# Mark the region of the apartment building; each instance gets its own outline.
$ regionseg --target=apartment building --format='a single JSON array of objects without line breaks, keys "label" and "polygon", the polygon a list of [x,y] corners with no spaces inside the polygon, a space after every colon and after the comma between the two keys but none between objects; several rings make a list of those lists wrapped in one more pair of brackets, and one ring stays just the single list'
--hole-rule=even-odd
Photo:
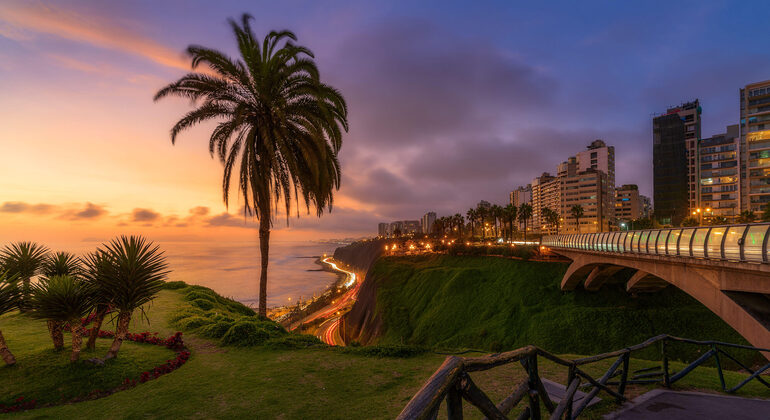
[{"label": "apartment building", "polygon": [[706,217],[721,216],[732,222],[740,215],[741,205],[739,166],[740,132],[738,125],[727,126],[726,133],[716,135],[700,140],[698,149],[699,161],[699,193],[700,201],[698,206]]},{"label": "apartment building", "polygon": [[740,89],[740,149],[741,163],[740,168],[741,182],[742,210],[750,210],[759,215],[770,202],[770,80],[762,82],[749,84]]}]

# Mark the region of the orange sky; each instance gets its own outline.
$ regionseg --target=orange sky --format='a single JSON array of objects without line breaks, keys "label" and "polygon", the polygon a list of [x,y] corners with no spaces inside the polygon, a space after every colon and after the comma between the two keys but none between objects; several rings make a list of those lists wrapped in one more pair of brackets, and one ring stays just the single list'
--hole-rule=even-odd
[{"label": "orange sky", "polygon": [[[60,241],[77,241],[91,238],[106,239],[118,233],[136,232],[163,239],[218,239],[255,237],[256,231],[237,213],[241,202],[231,201],[229,215],[221,198],[221,164],[208,156],[206,125],[183,134],[173,147],[168,134],[172,125],[190,106],[182,100],[167,100],[156,104],[151,100],[157,89],[183,75],[186,64],[181,53],[185,45],[166,46],[144,35],[146,29],[140,23],[61,10],[35,3],[10,3],[0,4],[0,147],[0,242],[24,239]],[[301,226],[287,229],[284,221],[276,222],[276,240],[332,238],[369,233],[364,231],[335,232],[333,227],[323,229],[323,220],[305,220]],[[341,193],[336,198],[335,214],[362,210],[361,206]]]}]

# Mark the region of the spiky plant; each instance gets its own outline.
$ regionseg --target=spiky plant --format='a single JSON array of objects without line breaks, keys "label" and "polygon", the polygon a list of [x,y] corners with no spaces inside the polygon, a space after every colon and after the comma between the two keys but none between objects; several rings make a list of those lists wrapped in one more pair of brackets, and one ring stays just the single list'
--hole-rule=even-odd
[{"label": "spiky plant", "polygon": [[73,276],[65,275],[58,275],[48,278],[44,278],[31,286],[30,302],[32,309],[31,314],[34,318],[54,321],[61,324],[67,323],[71,326],[72,350],[70,359],[73,363],[78,360],[81,349],[83,330],[81,323],[81,318],[89,313],[93,306],[93,295],[89,289],[88,284]]},{"label": "spiky plant", "polygon": [[[42,263],[40,271],[41,275],[48,278],[56,276],[68,275],[73,277],[80,278],[83,273],[81,260],[74,254],[67,252],[57,252],[47,255]],[[63,323],[51,319],[47,321],[49,331],[55,350],[60,350],[64,348]]]},{"label": "spiky plant", "polygon": [[157,246],[140,236],[121,236],[104,245],[103,250],[107,263],[101,266],[104,271],[101,281],[105,290],[109,292],[108,299],[118,313],[116,332],[114,340],[107,354],[106,359],[117,357],[121,345],[127,334],[132,315],[134,310],[153,300],[158,292],[162,289],[168,270],[168,266],[162,251]]},{"label": "spiky plant", "polygon": [[22,296],[19,305],[19,309],[23,312],[28,309],[27,301],[29,297],[31,280],[39,271],[48,253],[48,249],[46,247],[33,242],[18,242],[6,246],[0,252],[0,262],[4,270],[8,271],[10,275],[16,276],[22,283]]},{"label": "spiky plant", "polygon": [[94,312],[93,323],[87,344],[87,349],[95,349],[95,343],[104,320],[109,313],[112,305],[112,291],[108,289],[105,277],[110,272],[110,261],[105,252],[98,248],[96,251],[88,254],[83,258],[84,267],[83,274],[83,279],[91,285],[91,289],[94,294]]},{"label": "spiky plant", "polygon": [[[311,206],[319,218],[327,208],[331,211],[334,191],[339,188],[341,177],[338,153],[342,143],[342,131],[348,131],[346,103],[339,91],[321,82],[313,54],[305,47],[294,44],[296,37],[291,31],[272,31],[263,39],[258,39],[250,26],[251,16],[244,14],[240,22],[229,21],[237,42],[239,56],[235,59],[220,51],[196,45],[187,48],[194,70],[202,63],[212,71],[190,73],[160,90],[155,97],[155,101],[170,95],[192,100],[197,107],[177,122],[171,130],[172,144],[180,132],[203,122],[215,121],[219,124],[211,131],[209,151],[212,156],[217,153],[224,167],[222,190],[225,203],[229,202],[231,176],[235,171],[244,206],[244,215],[258,218],[261,259],[261,270],[259,286],[259,314],[265,317],[267,300],[267,276],[270,230],[279,207],[284,209],[287,222],[292,210],[292,201],[303,201],[309,214]],[[295,210],[298,216],[300,203]]]},{"label": "spiky plant", "polygon": [[[0,315],[10,312],[18,307],[20,297],[20,293],[15,276],[10,276],[5,272],[0,272]],[[0,356],[7,365],[14,365],[16,361],[15,357],[8,348],[6,344],[1,329],[0,332]]]}]

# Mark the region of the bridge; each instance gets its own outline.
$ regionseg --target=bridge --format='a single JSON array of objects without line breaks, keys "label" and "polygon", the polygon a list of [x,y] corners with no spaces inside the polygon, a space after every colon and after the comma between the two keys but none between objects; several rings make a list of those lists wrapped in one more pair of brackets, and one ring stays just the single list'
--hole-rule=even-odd
[{"label": "bridge", "polygon": [[596,291],[609,281],[613,281],[613,275],[623,269],[632,269],[636,271],[625,286],[629,293],[655,292],[671,284],[692,296],[716,314],[756,347],[770,348],[770,246],[767,241],[770,236],[770,223],[759,223],[704,227],[695,227],[545,236],[540,243],[552,252],[573,260],[561,282],[561,290],[572,290],[582,284],[587,291]]}]

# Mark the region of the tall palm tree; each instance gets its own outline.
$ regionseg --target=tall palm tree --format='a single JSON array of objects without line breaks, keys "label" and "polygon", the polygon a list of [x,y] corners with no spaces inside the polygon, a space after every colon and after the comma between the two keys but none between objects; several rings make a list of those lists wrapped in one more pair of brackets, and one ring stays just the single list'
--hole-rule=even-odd
[{"label": "tall palm tree", "polygon": [[482,235],[482,241],[485,240],[486,232],[486,222],[488,214],[489,213],[487,208],[483,206],[479,205],[476,210],[477,216],[478,217]]},{"label": "tall palm tree", "polygon": [[453,217],[453,222],[457,229],[457,234],[459,238],[463,238],[464,219],[462,215],[458,213],[456,213]]},{"label": "tall palm tree", "polygon": [[513,236],[515,229],[515,223],[517,219],[518,207],[512,204],[508,204],[504,209],[504,213],[505,219],[508,224],[508,238],[511,242],[513,240]]},{"label": "tall palm tree", "polygon": [[470,226],[470,235],[472,240],[475,234],[474,230],[475,224],[475,218],[477,217],[475,209],[471,208],[466,212],[466,217]]},{"label": "tall palm tree", "polygon": [[[16,276],[10,276],[5,272],[0,272],[0,316],[17,308],[20,300],[20,292],[16,280]],[[16,363],[16,359],[7,346],[1,330],[0,333],[0,356],[7,365],[13,365]]]},{"label": "tall palm tree", "polygon": [[109,283],[106,278],[110,271],[111,267],[109,258],[107,253],[102,250],[98,250],[88,254],[83,258],[85,267],[83,271],[83,277],[85,282],[89,284],[94,295],[94,312],[93,323],[87,344],[87,348],[92,350],[95,349],[96,340],[104,320],[111,308],[113,291],[108,288]]},{"label": "tall palm tree", "polygon": [[139,236],[122,236],[104,245],[102,251],[107,261],[102,267],[105,271],[101,281],[105,290],[111,291],[109,301],[118,312],[116,332],[114,340],[105,358],[108,359],[116,357],[123,341],[127,335],[129,326],[134,310],[153,300],[155,296],[162,288],[168,271],[165,257],[159,247]]},{"label": "tall palm tree", "polygon": [[190,73],[159,91],[155,97],[155,101],[170,95],[198,101],[198,107],[184,116],[170,131],[173,144],[178,133],[204,121],[220,121],[210,136],[209,150],[213,157],[216,152],[224,166],[223,185],[224,203],[229,203],[230,180],[234,167],[238,173],[238,187],[244,201],[244,216],[255,216],[259,222],[261,261],[259,315],[266,316],[267,294],[267,276],[270,230],[279,205],[284,206],[288,224],[292,200],[297,202],[297,213],[301,196],[309,214],[311,205],[319,218],[327,207],[331,211],[334,191],[339,188],[341,173],[337,156],[342,143],[342,130],[348,131],[346,102],[338,90],[321,82],[313,54],[309,49],[293,44],[297,37],[290,31],[271,32],[260,42],[250,27],[251,16],[244,14],[240,24],[230,18],[229,23],[234,32],[240,57],[234,60],[224,53],[210,48],[192,45],[186,49],[192,60],[192,68],[205,63],[215,74]]},{"label": "tall palm tree", "polygon": [[527,203],[523,203],[519,208],[518,213],[519,222],[523,222],[524,226],[524,241],[527,242],[527,223],[529,219],[532,215],[533,210],[531,204]]},{"label": "tall palm tree", "polygon": [[573,218],[576,220],[577,232],[580,233],[580,219],[584,214],[584,210],[582,206],[578,204],[575,204],[577,205],[573,205],[570,209],[570,212]]},{"label": "tall palm tree", "polygon": [[559,231],[559,227],[560,217],[558,213],[550,208],[545,207],[541,209],[541,213],[547,223],[555,228],[557,235]]},{"label": "tall palm tree", "polygon": [[87,284],[72,276],[66,275],[56,275],[49,278],[45,278],[31,286],[32,293],[30,301],[32,309],[31,316],[48,321],[52,320],[60,324],[69,323],[71,330],[72,345],[71,362],[76,362],[79,358],[82,343],[83,327],[81,323],[81,318],[89,313],[92,308],[93,295],[89,289]]},{"label": "tall palm tree", "polygon": [[[78,278],[83,274],[81,261],[78,257],[71,253],[65,252],[57,252],[52,254],[47,255],[42,264],[40,271],[41,275],[48,278],[66,275]],[[63,323],[53,318],[48,318],[47,324],[54,347],[56,351],[62,350],[64,346],[63,327]]]},{"label": "tall palm tree", "polygon": [[48,249],[46,247],[33,242],[18,242],[6,246],[0,253],[0,265],[12,275],[15,275],[22,283],[22,296],[19,305],[19,309],[24,312],[30,309],[26,303],[29,298],[31,278],[38,274],[48,253]]}]

